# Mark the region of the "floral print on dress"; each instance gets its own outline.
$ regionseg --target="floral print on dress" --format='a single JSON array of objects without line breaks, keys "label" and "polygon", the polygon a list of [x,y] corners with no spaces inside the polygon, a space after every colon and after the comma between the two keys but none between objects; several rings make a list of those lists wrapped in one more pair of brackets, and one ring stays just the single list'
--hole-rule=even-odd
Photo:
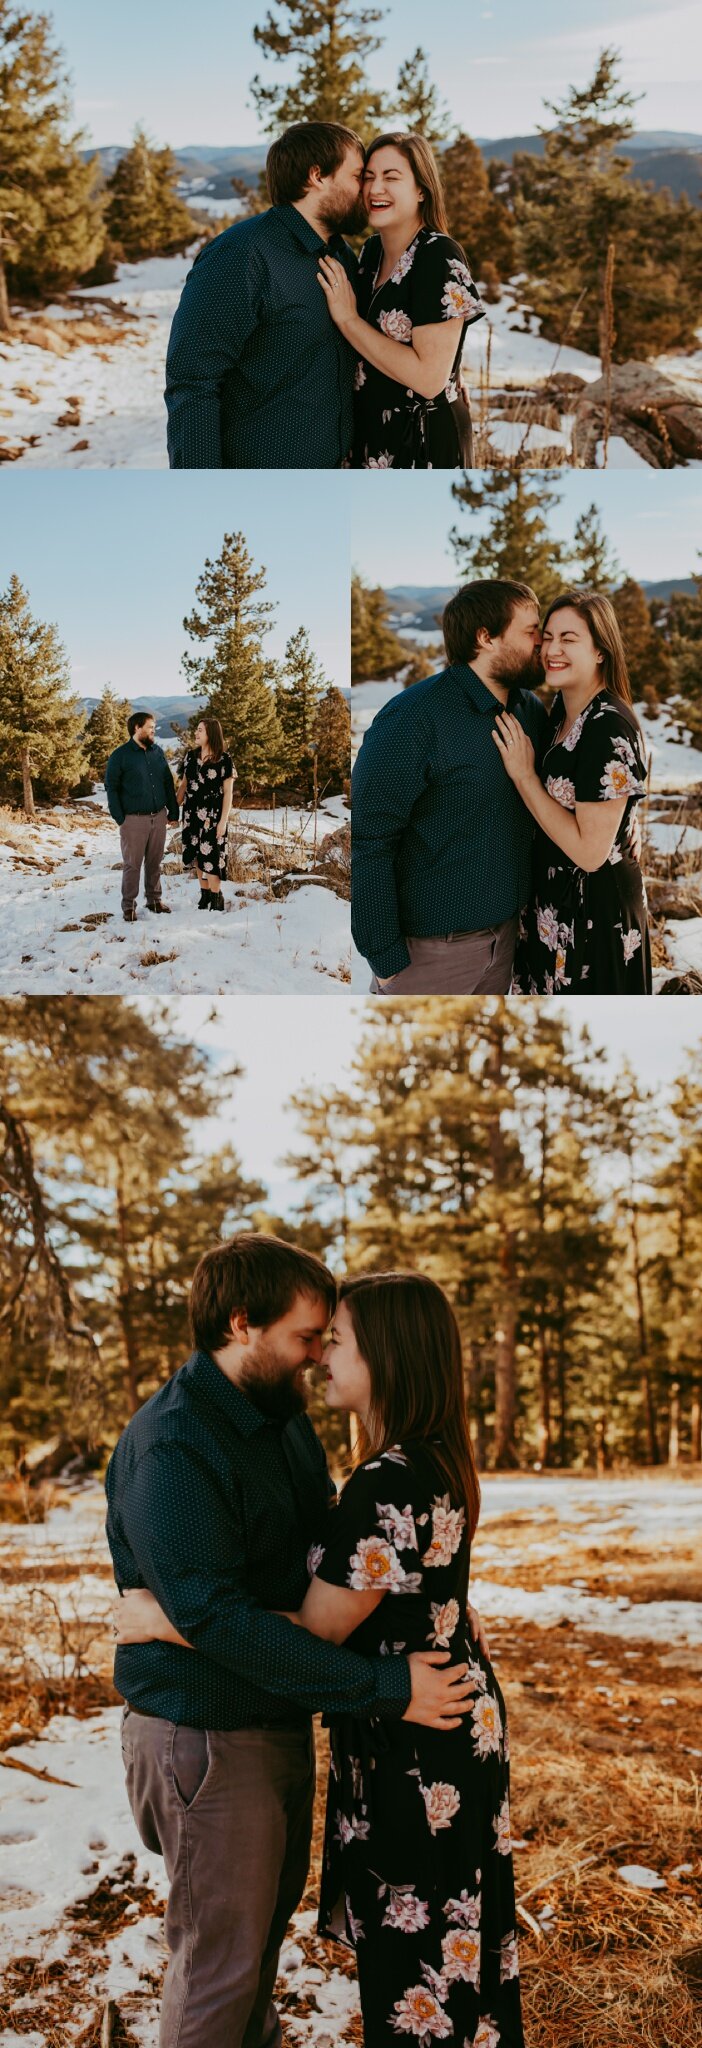
[{"label": "floral print on dress", "polygon": [[398,1717],[376,1722],[346,1714],[330,1717],[331,1771],[320,1902],[319,1932],[351,1946],[356,1954],[365,2038],[379,2048],[405,2038],[409,2048],[439,2040],[463,2048],[502,2039],[505,2048],[524,2048],[518,1980],[512,1973],[516,1908],[509,1838],[509,1787],[505,1705],[493,1670],[467,1631],[469,1549],[464,1505],[447,1490],[438,1447],[401,1443],[358,1466],[318,1533],[319,1577],[344,1588],[355,1575],[375,1590],[393,1592],[392,1611],[382,1598],[347,1642],[362,1657],[407,1656],[434,1643],[467,1667],[474,1691],[459,1730],[446,1732],[419,1727]]},{"label": "floral print on dress", "polygon": [[217,838],[217,827],[221,817],[224,781],[235,779],[236,773],[231,756],[225,751],[216,763],[207,758],[202,761],[198,748],[188,750],[182,769],[186,784],[181,821],[182,858],[185,869],[195,866],[203,873],[220,879],[226,877],[226,831],[221,840]]},{"label": "floral print on dress", "polygon": [[460,405],[463,346],[467,326],[485,315],[461,246],[449,237],[422,227],[381,285],[379,281],[383,258],[382,240],[375,234],[363,245],[359,260],[357,300],[360,316],[380,332],[409,346],[414,328],[455,320],[457,329],[456,351],[444,389],[434,398],[425,398],[361,358],[362,376],[356,380],[353,466],[363,468],[462,468],[470,461],[468,408]]},{"label": "floral print on dress", "polygon": [[549,795],[570,812],[580,805],[624,800],[625,808],[612,847],[596,871],[581,870],[540,827],[535,830],[531,898],[520,923],[512,987],[512,993],[556,995],[565,990],[587,994],[651,993],[652,985],[651,955],[645,894],[640,867],[632,852],[629,837],[634,806],[646,793],[647,769],[642,736],[632,708],[607,690],[599,692],[577,716],[565,737],[559,737],[565,714],[562,697],[556,697],[539,774]]}]

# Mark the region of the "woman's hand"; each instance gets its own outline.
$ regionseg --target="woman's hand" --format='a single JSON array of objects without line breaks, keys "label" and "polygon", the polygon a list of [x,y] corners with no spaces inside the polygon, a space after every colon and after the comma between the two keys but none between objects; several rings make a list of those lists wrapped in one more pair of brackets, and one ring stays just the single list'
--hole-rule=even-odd
[{"label": "woman's hand", "polygon": [[216,835],[217,841],[221,843],[225,836],[227,828],[227,820],[220,819],[216,828]]},{"label": "woman's hand", "polygon": [[477,1644],[486,1660],[491,1662],[488,1641],[480,1615],[477,1609],[468,1601],[467,1610],[470,1634],[473,1641]]},{"label": "woman's hand", "polygon": [[318,280],[325,294],[332,319],[342,332],[352,325],[357,318],[357,304],[354,291],[343,265],[335,258],[328,256],[321,256]]},{"label": "woman's hand", "polygon": [[514,715],[506,711],[499,711],[492,735],[502,757],[507,774],[519,789],[536,778],[534,748],[531,741]]},{"label": "woman's hand", "polygon": [[167,1641],[188,1647],[184,1639],[170,1622],[155,1597],[145,1588],[129,1590],[114,1600],[112,1607],[113,1630],[118,1645],[160,1640]]}]

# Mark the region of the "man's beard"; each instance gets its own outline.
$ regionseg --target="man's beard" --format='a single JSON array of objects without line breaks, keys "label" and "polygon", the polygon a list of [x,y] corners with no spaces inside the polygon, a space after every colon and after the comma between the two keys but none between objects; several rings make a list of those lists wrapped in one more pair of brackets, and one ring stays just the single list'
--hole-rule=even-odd
[{"label": "man's beard", "polygon": [[544,681],[544,673],[539,653],[535,653],[528,662],[506,655],[493,666],[491,680],[516,691],[522,689],[533,689]]},{"label": "man's beard", "polygon": [[150,736],[142,738],[142,744],[146,750],[152,749],[155,743],[154,738]]},{"label": "man's beard", "polygon": [[285,1372],[275,1376],[275,1360],[271,1359],[272,1370],[266,1371],[264,1359],[258,1367],[254,1361],[240,1377],[238,1383],[240,1389],[266,1419],[284,1424],[307,1408],[308,1397],[306,1386],[299,1379],[300,1367],[295,1373]]},{"label": "man's beard", "polygon": [[329,235],[337,234],[360,235],[368,225],[368,216],[364,205],[360,197],[354,201],[328,200],[324,211],[319,214],[320,225]]}]

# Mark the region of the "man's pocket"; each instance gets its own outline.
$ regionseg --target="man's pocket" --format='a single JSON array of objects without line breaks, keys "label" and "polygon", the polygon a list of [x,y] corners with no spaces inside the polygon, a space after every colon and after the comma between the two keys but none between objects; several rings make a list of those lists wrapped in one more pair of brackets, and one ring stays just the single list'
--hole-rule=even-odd
[{"label": "man's pocket", "polygon": [[172,1769],[175,1791],[182,1805],[189,1810],[202,1788],[209,1773],[212,1759],[208,1731],[181,1726],[176,1726],[172,1750]]}]

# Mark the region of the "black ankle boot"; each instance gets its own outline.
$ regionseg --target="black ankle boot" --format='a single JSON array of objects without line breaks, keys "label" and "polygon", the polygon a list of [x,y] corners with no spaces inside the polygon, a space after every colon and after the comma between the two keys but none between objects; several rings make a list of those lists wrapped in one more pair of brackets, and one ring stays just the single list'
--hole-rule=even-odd
[{"label": "black ankle boot", "polygon": [[222,892],[211,893],[210,901],[212,910],[216,911],[223,912],[225,907]]},{"label": "black ankle boot", "polygon": [[198,906],[198,910],[209,910],[211,899],[210,892],[203,889],[201,890]]}]

